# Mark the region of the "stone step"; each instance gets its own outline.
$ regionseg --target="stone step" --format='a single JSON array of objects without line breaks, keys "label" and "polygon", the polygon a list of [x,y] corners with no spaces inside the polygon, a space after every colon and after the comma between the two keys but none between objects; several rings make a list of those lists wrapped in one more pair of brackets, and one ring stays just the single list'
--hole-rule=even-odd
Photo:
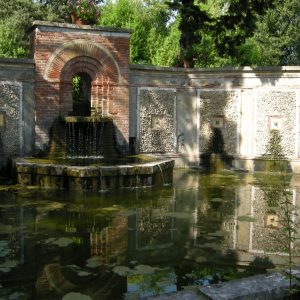
[{"label": "stone step", "polygon": [[[221,283],[199,288],[205,299],[218,300],[270,300],[283,299],[284,297],[289,295],[290,285],[289,279],[287,275],[283,275],[280,273],[270,273],[272,274],[257,275],[237,280]],[[295,280],[292,280],[292,284],[291,288],[295,287],[297,283]]]}]

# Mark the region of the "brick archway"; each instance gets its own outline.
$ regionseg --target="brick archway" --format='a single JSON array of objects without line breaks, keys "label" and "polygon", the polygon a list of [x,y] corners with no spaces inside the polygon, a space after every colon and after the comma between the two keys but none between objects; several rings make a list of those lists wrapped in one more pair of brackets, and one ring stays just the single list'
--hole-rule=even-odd
[{"label": "brick archway", "polygon": [[87,74],[91,80],[91,105],[92,111],[99,115],[112,117],[116,132],[116,140],[119,148],[124,152],[128,151],[129,127],[129,45],[130,31],[122,30],[114,31],[110,28],[106,28],[42,22],[37,22],[32,29],[30,38],[36,66],[36,81],[35,94],[36,98],[35,113],[36,125],[35,129],[36,137],[36,148],[41,150],[47,148],[49,141],[49,135],[51,126],[58,117],[67,115],[73,110],[72,87],[72,77],[77,74]]},{"label": "brick archway", "polygon": [[[58,48],[51,56],[48,60],[45,69],[45,78],[49,81],[56,81],[60,79],[60,75],[62,71],[66,64],[78,57],[87,58],[92,58],[101,69],[101,72],[103,72],[109,76],[113,82],[120,82],[120,70],[118,65],[116,61],[110,53],[106,49],[91,41],[83,40],[74,40]],[[86,61],[82,60],[82,66],[83,68]]]},{"label": "brick archway", "polygon": [[91,93],[91,105],[94,111],[101,115],[109,115],[112,107],[112,103],[114,87],[120,82],[120,73],[118,65],[114,59],[106,49],[92,42],[84,40],[76,40],[64,45],[55,51],[49,59],[45,69],[45,77],[51,82],[59,82],[59,107],[60,115],[63,116],[70,114],[72,110],[72,80],[73,76],[79,73],[86,73],[92,78]]},{"label": "brick archway", "polygon": [[112,103],[114,96],[114,89],[118,82],[114,81],[118,78],[107,73],[105,69],[99,61],[93,58],[84,56],[77,56],[64,65],[60,73],[59,88],[60,93],[59,97],[60,115],[68,115],[72,110],[72,79],[75,75],[80,73],[87,74],[92,79],[91,84],[91,105],[92,109],[101,115],[109,115],[111,112]]}]

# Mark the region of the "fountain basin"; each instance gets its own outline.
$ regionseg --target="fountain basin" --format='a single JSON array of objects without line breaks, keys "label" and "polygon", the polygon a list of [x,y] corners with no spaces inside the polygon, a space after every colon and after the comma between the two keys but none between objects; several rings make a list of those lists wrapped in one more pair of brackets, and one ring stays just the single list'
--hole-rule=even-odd
[{"label": "fountain basin", "polygon": [[103,165],[99,164],[86,166],[74,166],[65,164],[47,163],[37,163],[23,158],[15,161],[18,183],[25,186],[34,185],[46,188],[77,190],[112,190],[122,188],[129,188],[142,187],[157,186],[165,184],[171,184],[173,180],[173,174],[174,160],[158,160],[144,163],[111,165]]}]

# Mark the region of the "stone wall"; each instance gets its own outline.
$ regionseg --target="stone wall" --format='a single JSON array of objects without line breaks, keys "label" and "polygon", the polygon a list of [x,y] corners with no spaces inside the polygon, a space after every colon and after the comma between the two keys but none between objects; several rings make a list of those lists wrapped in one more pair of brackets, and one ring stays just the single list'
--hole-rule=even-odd
[{"label": "stone wall", "polygon": [[284,156],[290,160],[293,171],[300,172],[299,148],[300,112],[300,67],[237,68],[199,69],[164,68],[135,65],[129,66],[129,43],[130,31],[96,27],[42,22],[36,22],[32,27],[30,36],[34,60],[24,60],[6,59],[0,61],[0,120],[4,118],[5,122],[0,129],[0,151],[2,163],[8,157],[31,154],[34,150],[45,149],[49,141],[49,133],[54,120],[61,116],[67,116],[72,109],[72,95],[71,80],[74,75],[80,73],[87,74],[91,79],[91,106],[98,115],[111,117],[115,123],[117,143],[123,152],[127,152],[129,141],[136,152],[157,153],[176,158],[177,166],[193,165],[198,167],[201,154],[206,152],[212,137],[212,133],[218,129],[224,141],[224,151],[235,158],[235,166],[254,170],[256,161],[267,153],[271,129],[277,130],[281,137]]},{"label": "stone wall", "polygon": [[[163,68],[132,65],[130,75],[130,136],[133,141],[137,137],[137,144],[136,148],[142,152],[165,152],[176,159],[177,165],[199,165],[200,153],[205,153],[209,147],[214,128],[218,128],[224,140],[224,151],[235,158],[235,166],[255,170],[255,160],[267,154],[271,130],[277,130],[281,137],[281,145],[284,150],[285,157],[291,160],[292,168],[295,172],[300,172],[300,166],[297,162],[299,158],[299,127],[300,89],[300,67],[264,67],[252,69],[248,67],[242,68],[195,69]],[[162,124],[175,124],[172,126],[164,126],[164,136],[173,137],[164,139],[163,150],[161,144],[153,144],[155,132],[151,133],[150,115],[155,114],[152,105],[159,110],[160,119],[164,120]],[[174,100],[174,123],[169,119],[167,111],[162,109],[172,96]],[[168,118],[169,122],[164,123]]]},{"label": "stone wall", "polygon": [[[211,141],[213,132],[212,129],[215,126],[221,130],[224,141],[224,151],[230,155],[237,155],[237,148],[238,140],[237,133],[238,111],[238,95],[237,91],[215,90],[200,90],[200,151],[205,152],[208,150],[210,141]],[[216,126],[214,122],[220,122]]]},{"label": "stone wall", "polygon": [[7,164],[7,159],[24,155],[28,155],[32,154],[34,146],[34,134],[33,130],[34,126],[34,76],[35,72],[34,67],[34,63],[32,60],[10,59],[0,59],[0,168]]}]

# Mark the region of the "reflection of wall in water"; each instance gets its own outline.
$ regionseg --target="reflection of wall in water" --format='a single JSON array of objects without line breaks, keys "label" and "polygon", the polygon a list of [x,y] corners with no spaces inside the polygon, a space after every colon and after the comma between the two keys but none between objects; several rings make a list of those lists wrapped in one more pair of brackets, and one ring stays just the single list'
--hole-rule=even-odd
[{"label": "reflection of wall in water", "polygon": [[[253,187],[252,193],[251,204],[251,212],[256,221],[250,224],[250,233],[249,250],[250,252],[265,253],[281,253],[284,251],[283,246],[281,240],[285,237],[282,236],[283,228],[281,228],[280,222],[281,222],[280,218],[268,204],[264,190],[259,188]],[[290,195],[291,199],[290,198],[291,203],[296,204],[296,192],[294,189]]]},{"label": "reflection of wall in water", "polygon": [[236,217],[237,195],[235,186],[228,188],[213,186],[208,188],[204,187],[200,188],[199,195],[200,200],[196,208],[197,214],[193,228],[194,247],[202,247],[217,244],[219,249],[236,249]]},{"label": "reflection of wall in water", "polygon": [[119,257],[123,256],[120,254],[127,252],[128,242],[128,221],[127,217],[122,217],[118,216],[120,217],[115,217],[110,225],[104,228],[99,232],[90,232],[91,256],[97,256],[104,263],[122,263],[122,261],[119,261]]}]

